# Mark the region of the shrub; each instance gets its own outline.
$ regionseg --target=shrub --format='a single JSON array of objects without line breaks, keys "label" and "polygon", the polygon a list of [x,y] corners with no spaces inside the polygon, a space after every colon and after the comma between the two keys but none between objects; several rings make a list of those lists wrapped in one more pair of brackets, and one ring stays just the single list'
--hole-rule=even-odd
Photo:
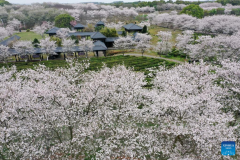
[{"label": "shrub", "polygon": [[26,32],[30,32],[30,29],[27,29]]},{"label": "shrub", "polygon": [[35,38],[32,43],[35,48],[39,48],[39,43],[40,43],[38,39],[36,38]]},{"label": "shrub", "polygon": [[109,28],[105,27],[100,30],[100,31],[104,36],[109,37],[118,37],[118,36],[117,32],[115,28]]}]

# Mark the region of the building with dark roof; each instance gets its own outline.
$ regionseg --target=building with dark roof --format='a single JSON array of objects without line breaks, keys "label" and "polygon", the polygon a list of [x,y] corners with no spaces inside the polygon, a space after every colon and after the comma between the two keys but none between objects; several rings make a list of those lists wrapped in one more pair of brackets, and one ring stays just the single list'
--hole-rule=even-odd
[{"label": "building with dark roof", "polygon": [[100,21],[96,23],[95,28],[101,26],[105,27],[103,26],[105,26],[104,22]]},{"label": "building with dark roof", "polygon": [[107,37],[103,35],[103,34],[99,32],[95,32],[95,33],[91,35],[91,39],[93,39],[95,41],[99,40],[103,42],[105,42],[105,40]]},{"label": "building with dark roof", "polygon": [[22,37],[20,37],[16,35],[13,36],[1,42],[0,41],[0,45],[8,46],[12,43],[20,39]]},{"label": "building with dark roof", "polygon": [[50,34],[48,35],[50,36],[56,35],[56,32],[61,28],[55,27],[50,29],[46,32],[46,34]]},{"label": "building with dark roof", "polygon": [[109,47],[113,47],[114,41],[120,38],[118,37],[107,37],[105,41],[106,46]]},{"label": "building with dark roof", "polygon": [[135,24],[131,23],[130,24],[124,25],[123,28],[125,28],[125,31],[130,32],[141,32],[143,28]]},{"label": "building with dark roof", "polygon": [[99,50],[100,52],[101,50],[106,58],[106,50],[108,49],[105,44],[106,43],[104,43],[101,41],[98,41],[94,42],[94,44],[93,51],[96,52],[97,58],[99,56],[98,54]]},{"label": "building with dark roof", "polygon": [[77,30],[81,30],[85,28],[85,26],[79,23],[77,24],[73,27],[73,28]]}]

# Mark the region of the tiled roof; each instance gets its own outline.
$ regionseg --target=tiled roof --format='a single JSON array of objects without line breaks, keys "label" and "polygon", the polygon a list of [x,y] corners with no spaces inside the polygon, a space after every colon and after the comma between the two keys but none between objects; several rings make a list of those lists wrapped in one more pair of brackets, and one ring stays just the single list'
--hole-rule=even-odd
[{"label": "tiled roof", "polygon": [[0,45],[3,45],[8,46],[10,43],[20,39],[22,37],[20,37],[16,35],[13,36],[1,42],[0,41]]},{"label": "tiled roof", "polygon": [[124,26],[123,27],[128,30],[142,30],[143,28],[135,24],[131,23],[129,24],[128,24]]},{"label": "tiled roof", "polygon": [[107,37],[105,40],[105,42],[113,42],[119,38],[120,37]]},{"label": "tiled roof", "polygon": [[77,29],[84,29],[85,27],[85,26],[79,23],[75,25],[74,28]]},{"label": "tiled roof", "polygon": [[47,34],[56,34],[56,32],[61,28],[55,27],[51,29],[50,29],[45,33]]},{"label": "tiled roof", "polygon": [[100,21],[95,24],[99,25],[104,25],[104,22]]},{"label": "tiled roof", "polygon": [[123,31],[117,31],[118,35],[122,35],[123,33]]},{"label": "tiled roof", "polygon": [[107,49],[106,45],[102,42],[100,41],[96,41],[94,44],[93,51],[103,51],[107,50]]},{"label": "tiled roof", "polygon": [[73,33],[69,33],[70,36],[74,35],[75,36],[85,36],[83,37],[87,36],[91,36],[96,32],[77,32]]},{"label": "tiled roof", "polygon": [[106,39],[106,35],[105,37],[102,33],[98,32],[96,32],[90,36],[92,37],[90,38],[95,39]]}]

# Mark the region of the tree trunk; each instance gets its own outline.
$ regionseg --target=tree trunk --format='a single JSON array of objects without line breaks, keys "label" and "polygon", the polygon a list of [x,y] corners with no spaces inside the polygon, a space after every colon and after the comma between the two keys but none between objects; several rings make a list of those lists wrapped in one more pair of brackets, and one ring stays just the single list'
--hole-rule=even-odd
[{"label": "tree trunk", "polygon": [[48,57],[50,56],[47,56],[47,60],[48,62]]}]

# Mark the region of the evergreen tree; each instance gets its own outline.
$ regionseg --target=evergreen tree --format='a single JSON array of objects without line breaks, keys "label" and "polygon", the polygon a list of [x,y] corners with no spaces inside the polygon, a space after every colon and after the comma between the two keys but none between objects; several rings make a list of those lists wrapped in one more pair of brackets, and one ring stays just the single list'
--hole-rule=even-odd
[{"label": "evergreen tree", "polygon": [[126,31],[123,31],[122,34],[123,37],[126,37],[127,36]]},{"label": "evergreen tree", "polygon": [[147,33],[147,26],[145,24],[142,31],[142,33]]},{"label": "evergreen tree", "polygon": [[38,39],[36,38],[35,38],[32,43],[35,48],[39,48],[39,43],[40,43]]}]

